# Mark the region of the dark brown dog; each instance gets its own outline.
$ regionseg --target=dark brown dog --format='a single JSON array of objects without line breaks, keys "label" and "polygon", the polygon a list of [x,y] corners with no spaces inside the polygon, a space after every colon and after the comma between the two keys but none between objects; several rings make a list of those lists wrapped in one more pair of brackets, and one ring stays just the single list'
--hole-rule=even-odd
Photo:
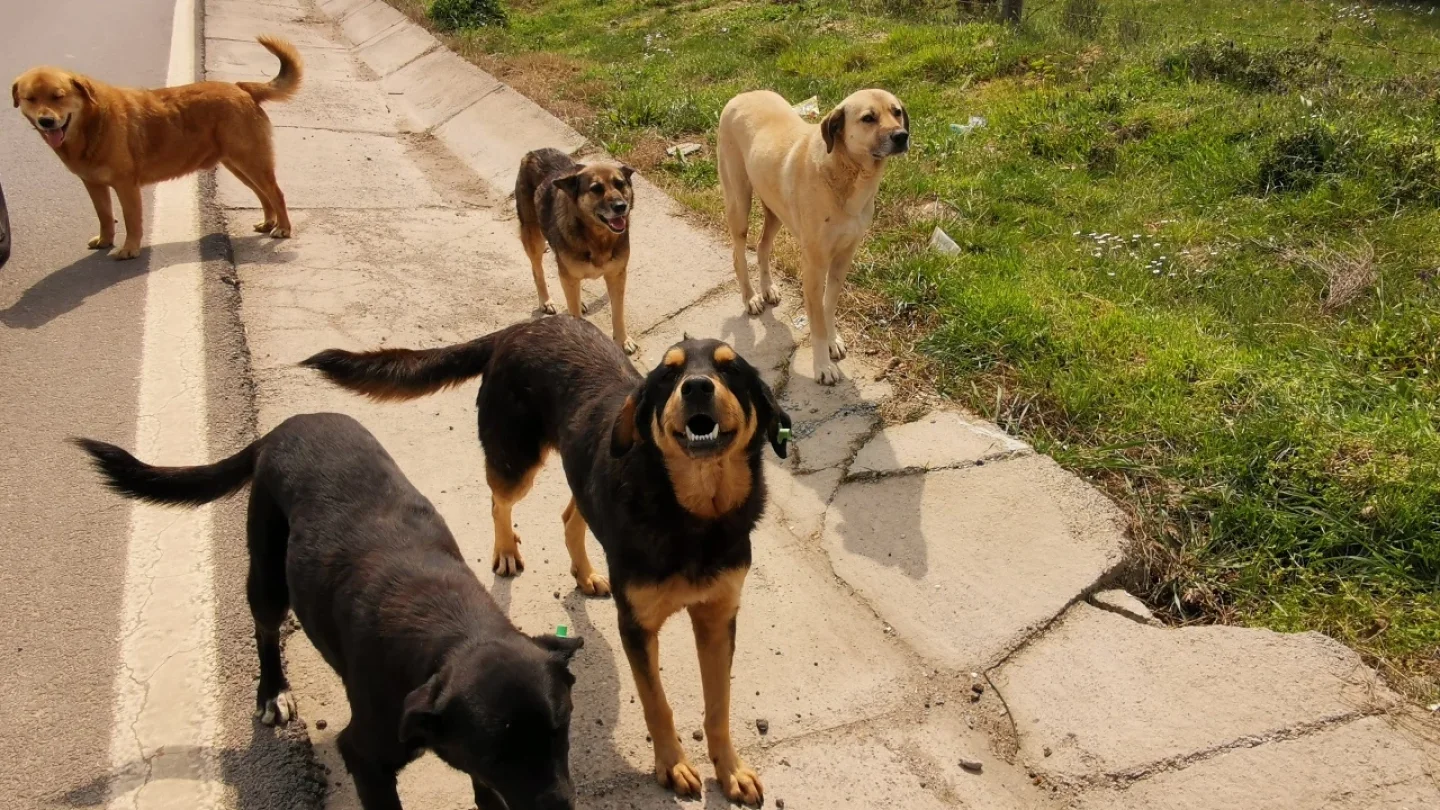
[{"label": "dark brown dog", "polygon": [[[589,596],[614,592],[622,639],[653,741],[657,779],[681,794],[700,794],[701,778],[682,750],[660,679],[658,632],[667,618],[684,608],[690,615],[699,654],[709,754],[726,797],[757,806],[764,800],[761,780],[736,752],[729,733],[730,675],[742,588],[751,563],[751,532],[766,503],[761,457],[766,440],[782,458],[787,454],[781,431],[791,423],[760,375],[728,345],[714,340],[687,340],[669,349],[658,367],[642,378],[617,346],[586,320],[563,316],[516,325],[464,344],[426,351],[391,349],[358,354],[331,349],[304,361],[344,387],[381,400],[414,398],[484,375],[476,403],[495,528],[494,569],[505,576],[523,570],[511,509],[527,494],[548,450],[560,453],[573,498],[561,516],[576,583]],[[587,526],[606,550],[610,581],[596,574],[584,549]]]},{"label": "dark brown dog", "polygon": [[142,463],[119,447],[87,439],[78,442],[92,457],[110,488],[127,497],[155,503],[196,506],[222,498],[250,483],[248,593],[260,663],[256,715],[267,725],[287,723],[296,713],[281,659],[280,629],[292,604],[305,634],[343,681],[352,716],[337,742],[365,810],[400,810],[395,774],[426,748],[471,777],[478,806],[492,808],[491,791],[500,794],[509,810],[573,810],[574,800],[568,761],[572,678],[567,662],[582,645],[581,639],[524,635],[512,625],[469,568],[445,522],[369,431],[350,417],[337,414],[309,414],[292,417],[234,456],[203,467],[157,467]]},{"label": "dark brown dog", "polygon": [[556,149],[542,149],[529,152],[522,160],[516,183],[515,197],[522,242],[530,259],[541,310],[550,315],[556,312],[545,282],[542,259],[547,241],[556,256],[559,277],[570,314],[579,317],[584,310],[580,298],[581,280],[604,277],[611,307],[613,340],[631,355],[638,347],[627,336],[624,319],[624,298],[629,252],[629,215],[633,208],[632,168],[624,165],[580,164]]},{"label": "dark brown dog", "polygon": [[300,87],[303,64],[292,44],[273,37],[258,37],[258,41],[281,61],[280,73],[270,82],[204,82],[150,90],[115,87],[82,75],[49,66],[28,69],[12,84],[12,100],[68,168],[84,182],[99,220],[100,234],[88,243],[92,250],[113,247],[115,227],[110,192],[113,187],[120,202],[126,229],[124,245],[112,254],[116,260],[138,257],[143,231],[142,187],[222,164],[257,195],[265,217],[254,229],[278,239],[290,236],[292,229],[283,194],[275,180],[275,162],[270,121],[260,104],[289,99]]}]

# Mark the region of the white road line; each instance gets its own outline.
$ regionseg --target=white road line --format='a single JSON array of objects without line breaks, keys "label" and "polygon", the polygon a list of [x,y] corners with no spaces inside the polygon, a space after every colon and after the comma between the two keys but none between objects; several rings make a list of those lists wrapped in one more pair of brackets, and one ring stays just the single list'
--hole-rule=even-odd
[{"label": "white road line", "polygon": [[[223,794],[216,750],[218,691],[209,509],[183,510],[139,504],[132,513],[125,580],[111,758],[115,775],[108,806],[112,810],[209,810],[218,806]],[[152,246],[146,293],[135,453],[141,460],[168,465],[208,463],[205,361],[198,183],[193,176],[156,186],[147,242]],[[195,0],[177,0],[174,13],[167,84],[183,84],[196,80]]]}]

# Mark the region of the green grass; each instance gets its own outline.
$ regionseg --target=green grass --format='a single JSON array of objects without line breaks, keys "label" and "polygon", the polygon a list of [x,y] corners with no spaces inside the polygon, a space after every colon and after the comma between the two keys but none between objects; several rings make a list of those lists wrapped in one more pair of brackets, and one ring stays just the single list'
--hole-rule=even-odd
[{"label": "green grass", "polygon": [[[712,2],[705,0],[513,0],[507,27],[466,31],[459,43],[486,65],[514,65],[516,82],[547,53],[544,103],[580,105],[580,124],[619,155],[655,155],[659,139],[709,141],[724,102],[741,90],[770,87],[795,101],[817,94],[826,108],[854,89],[878,85],[896,92],[911,110],[916,149],[890,168],[853,283],[888,300],[899,321],[868,323],[871,336],[921,334],[914,345],[940,389],[1105,487],[1135,515],[1149,598],[1176,620],[1226,620],[1290,630],[1319,629],[1350,643],[1398,673],[1440,682],[1440,157],[1440,58],[1403,52],[1440,52],[1440,16],[1421,6],[1286,0],[1062,0],[1030,3],[1035,12],[1019,30],[957,16],[954,2]],[[713,162],[703,156],[683,164],[658,157],[643,165],[692,206],[713,216],[719,209]],[[923,247],[938,224],[964,248],[959,256],[939,257]],[[950,130],[976,114],[989,125],[963,137]]]}]

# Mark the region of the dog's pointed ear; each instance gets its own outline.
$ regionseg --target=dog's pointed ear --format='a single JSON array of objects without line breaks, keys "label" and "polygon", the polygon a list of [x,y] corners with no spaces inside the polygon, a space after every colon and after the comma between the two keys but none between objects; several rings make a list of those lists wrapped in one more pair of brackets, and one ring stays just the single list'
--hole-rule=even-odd
[{"label": "dog's pointed ear", "polygon": [[844,130],[846,114],[843,104],[834,109],[821,122],[821,131],[826,147],[827,154],[833,151],[837,141],[841,136]]},{"label": "dog's pointed ear", "polygon": [[620,170],[626,181],[630,181],[636,170],[627,164],[621,164]]},{"label": "dog's pointed ear", "polygon": [[568,665],[574,654],[584,646],[583,638],[577,637],[562,637],[551,634],[543,634],[531,637],[533,642]]},{"label": "dog's pointed ear", "polygon": [[18,108],[20,103],[19,90],[19,83],[17,81],[12,83],[12,99],[14,107]]},{"label": "dog's pointed ear", "polygon": [[637,391],[628,396],[616,417],[612,430],[610,451],[612,456],[617,458],[626,454],[640,438],[638,419],[641,392]]},{"label": "dog's pointed ear", "polygon": [[563,190],[572,198],[578,198],[580,191],[581,173],[583,168],[576,168],[570,172],[556,178],[553,182],[554,186]]},{"label": "dog's pointed ear", "polygon": [[782,428],[788,431],[792,425],[791,417],[781,408],[771,388],[757,372],[752,370],[755,382],[755,394],[757,405],[757,419],[763,426],[768,440],[777,456],[783,459],[788,458],[788,435],[782,440],[780,432]]},{"label": "dog's pointed ear", "polygon": [[438,704],[441,691],[440,675],[437,673],[426,682],[408,694],[403,703],[399,734],[401,743],[411,747],[426,746],[431,745],[440,726],[440,710]]},{"label": "dog's pointed ear", "polygon": [[93,104],[95,101],[94,85],[90,79],[86,77],[72,75],[71,80],[72,85],[84,98],[89,103]]}]

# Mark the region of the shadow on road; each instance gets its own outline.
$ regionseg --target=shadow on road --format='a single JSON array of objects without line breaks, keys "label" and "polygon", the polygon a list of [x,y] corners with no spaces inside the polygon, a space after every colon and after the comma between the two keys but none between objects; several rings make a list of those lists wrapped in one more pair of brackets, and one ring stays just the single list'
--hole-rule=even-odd
[{"label": "shadow on road", "polygon": [[137,259],[122,261],[111,260],[109,251],[92,251],[68,265],[45,276],[24,292],[19,299],[0,312],[0,322],[9,328],[37,329],[78,308],[88,299],[114,286],[165,266],[156,264],[157,256],[173,256],[175,251],[146,246]]}]

